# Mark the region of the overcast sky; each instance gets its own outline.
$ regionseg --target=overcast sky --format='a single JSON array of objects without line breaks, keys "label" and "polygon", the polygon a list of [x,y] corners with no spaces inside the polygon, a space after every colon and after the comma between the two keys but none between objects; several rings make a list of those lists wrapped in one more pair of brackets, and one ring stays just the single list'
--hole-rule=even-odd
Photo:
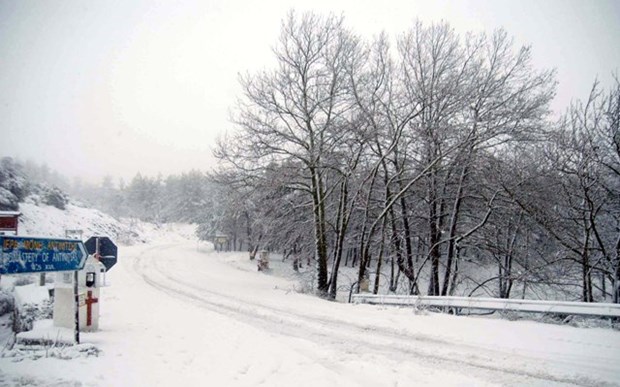
[{"label": "overcast sky", "polygon": [[369,37],[383,30],[393,35],[403,32],[418,18],[425,22],[447,20],[458,32],[491,30],[503,26],[519,45],[531,44],[536,68],[557,68],[559,85],[553,108],[562,111],[573,98],[585,98],[596,75],[604,82],[610,82],[611,72],[620,68],[620,1],[439,1],[318,1],[109,1],[24,1],[0,0],[0,155],[44,163],[67,176],[81,176],[96,183],[106,174],[129,179],[138,172],[148,175],[179,173],[193,168],[207,171],[213,164],[211,146],[219,134],[232,129],[228,112],[239,93],[237,74],[255,71],[269,65],[272,60],[271,47],[276,43],[281,20],[291,8],[344,15],[347,25],[359,34]]}]

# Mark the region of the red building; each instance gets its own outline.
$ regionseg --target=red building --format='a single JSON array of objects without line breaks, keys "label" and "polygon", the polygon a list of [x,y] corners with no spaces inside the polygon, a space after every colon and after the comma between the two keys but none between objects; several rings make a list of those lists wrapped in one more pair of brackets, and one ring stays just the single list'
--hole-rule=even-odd
[{"label": "red building", "polygon": [[16,211],[0,211],[0,235],[5,235],[8,233],[13,233],[14,235],[18,235],[18,220],[21,213]]}]

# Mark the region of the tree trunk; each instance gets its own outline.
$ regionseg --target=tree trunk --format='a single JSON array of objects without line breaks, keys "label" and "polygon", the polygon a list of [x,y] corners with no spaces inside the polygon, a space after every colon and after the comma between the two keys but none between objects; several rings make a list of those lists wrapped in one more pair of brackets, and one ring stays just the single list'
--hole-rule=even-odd
[{"label": "tree trunk", "polygon": [[395,271],[395,266],[394,259],[392,256],[390,259],[390,279],[389,290],[392,292],[396,291]]},{"label": "tree trunk", "polygon": [[258,251],[259,245],[258,247],[258,244],[251,249],[250,254],[250,260],[254,260]]},{"label": "tree trunk", "polygon": [[589,262],[589,258],[587,250],[587,244],[582,252],[582,292],[583,302],[593,302],[592,289],[592,285],[591,272]]},{"label": "tree trunk", "polygon": [[451,282],[450,280],[449,296],[453,296],[456,289],[459,271],[460,248],[458,245],[456,248],[456,258],[454,262],[454,269],[452,275]]},{"label": "tree trunk", "polygon": [[368,222],[370,218],[371,197],[375,182],[376,182],[376,176],[377,168],[371,180],[365,202],[364,215],[362,221],[362,229],[360,233],[360,238],[359,249],[360,259],[358,271],[358,279],[357,292],[360,292],[360,284],[366,277],[366,272],[367,266],[370,260],[370,256],[369,251],[371,242],[375,229],[376,222],[368,229]]},{"label": "tree trunk", "polygon": [[381,270],[383,259],[385,240],[385,233],[387,225],[387,217],[384,217],[384,221],[382,227],[382,233],[381,242],[379,254],[378,256],[374,283],[373,294],[378,294],[379,287],[380,281]]},{"label": "tree trunk", "polygon": [[438,226],[439,219],[437,205],[435,196],[433,191],[431,198],[429,208],[429,237],[431,268],[430,278],[428,290],[428,295],[432,296],[435,295],[439,295],[439,273],[440,251],[439,247],[440,231]]},{"label": "tree trunk", "polygon": [[[614,291],[613,292],[613,303],[620,303],[620,234],[617,239],[616,248],[616,264],[614,276],[613,287]],[[620,94],[619,97],[620,99]]]},{"label": "tree trunk", "polygon": [[[413,261],[413,251],[411,241],[412,236],[409,221],[408,206],[404,195],[400,196],[401,214],[403,225],[407,269],[406,274],[410,282],[409,287],[411,290],[410,294],[417,294],[417,285],[415,282],[415,267]],[[394,151],[395,155],[393,163],[394,167],[398,171],[400,171],[400,167],[398,163],[398,152],[396,148]],[[403,190],[403,184],[401,179],[398,179],[399,190]],[[387,197],[386,204],[391,198],[391,194],[389,199]]]},{"label": "tree trunk", "polygon": [[346,177],[341,186],[341,192],[337,218],[337,237],[330,281],[329,282],[329,299],[335,300],[337,293],[337,281],[339,268],[341,260],[345,237],[348,225],[348,217],[346,213],[346,206],[348,198],[348,185]]},{"label": "tree trunk", "polygon": [[328,291],[327,250],[325,232],[324,203],[324,195],[321,177],[315,168],[311,168],[312,193],[313,205],[315,240],[315,246],[317,263],[317,288],[319,296],[324,298],[327,297]]},{"label": "tree trunk", "polygon": [[[392,247],[393,252],[396,256],[398,268],[398,271],[395,278],[394,261],[392,257],[391,262],[390,291],[394,292],[397,288],[398,278],[401,272],[404,272],[406,277],[410,280],[410,287],[417,289],[414,285],[416,279],[413,269],[413,263],[405,265],[405,260],[403,256],[400,237],[398,235],[398,231],[394,208],[392,205],[387,212],[386,219],[389,215],[391,228],[391,233],[390,244]],[[386,162],[383,159],[384,179],[384,183],[386,188],[385,199],[386,205],[391,201],[392,195],[387,177],[388,173]],[[403,216],[406,221],[406,210],[401,212]],[[394,166],[398,169],[397,163],[393,162]],[[408,223],[406,229],[408,228]]]}]

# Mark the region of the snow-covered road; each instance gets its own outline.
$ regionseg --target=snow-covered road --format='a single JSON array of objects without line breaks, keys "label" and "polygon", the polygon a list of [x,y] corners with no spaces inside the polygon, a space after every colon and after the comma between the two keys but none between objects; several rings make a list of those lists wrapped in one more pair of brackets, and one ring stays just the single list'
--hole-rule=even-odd
[{"label": "snow-covered road", "polygon": [[410,310],[328,302],[293,291],[295,284],[288,280],[256,271],[256,266],[242,253],[215,253],[190,241],[177,240],[124,249],[122,259],[108,276],[112,286],[102,290],[100,332],[83,335],[83,341],[94,343],[104,352],[100,357],[69,360],[47,359],[8,364],[4,381],[17,381],[17,375],[27,375],[34,384],[80,382],[85,385],[170,386],[186,385],[243,386],[305,386],[520,385],[620,385],[620,372],[616,364],[620,354],[620,333],[609,329],[587,329],[527,322],[414,313]]}]

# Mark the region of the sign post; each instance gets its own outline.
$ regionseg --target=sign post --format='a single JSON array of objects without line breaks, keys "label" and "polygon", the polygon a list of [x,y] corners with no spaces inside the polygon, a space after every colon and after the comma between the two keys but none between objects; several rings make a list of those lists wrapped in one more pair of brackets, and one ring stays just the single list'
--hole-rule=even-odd
[{"label": "sign post", "polygon": [[80,340],[79,317],[79,302],[78,279],[78,272],[77,269],[74,273],[74,285],[73,283],[74,299],[75,310],[74,319],[75,324],[74,333],[74,339],[76,344],[80,344]]},{"label": "sign post", "polygon": [[84,266],[88,255],[83,243],[79,240],[63,239],[55,239],[9,236],[0,236],[0,274],[40,273],[66,271],[74,271],[75,321],[75,342],[79,345],[79,314],[78,273]]},{"label": "sign post", "polygon": [[47,272],[70,271],[75,271],[83,268],[88,255],[83,243],[77,240],[63,239],[55,239],[9,236],[0,236],[0,274],[43,273]]}]

